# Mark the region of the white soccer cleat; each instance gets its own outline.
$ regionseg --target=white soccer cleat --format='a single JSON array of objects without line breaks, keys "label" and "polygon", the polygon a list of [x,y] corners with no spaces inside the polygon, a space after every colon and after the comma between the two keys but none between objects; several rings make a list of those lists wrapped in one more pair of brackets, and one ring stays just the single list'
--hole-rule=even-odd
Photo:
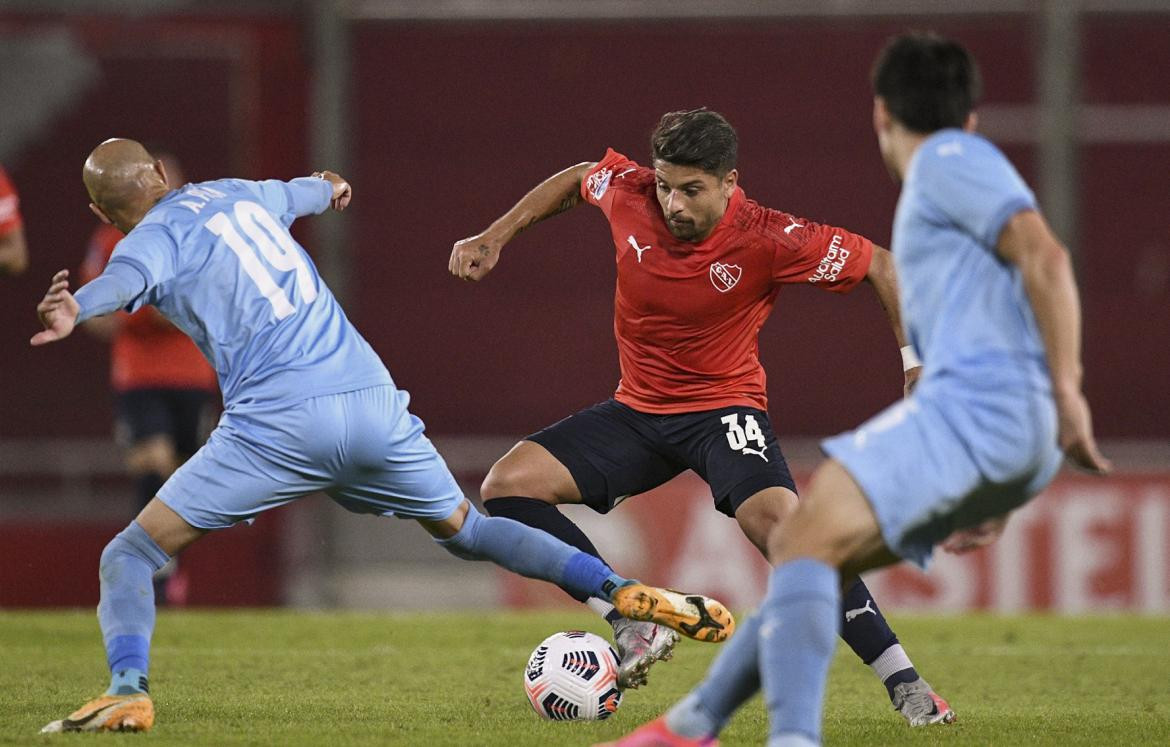
[{"label": "white soccer cleat", "polygon": [[911,727],[917,727],[940,723],[947,724],[954,722],[956,718],[955,712],[943,698],[935,693],[927,682],[920,677],[916,681],[901,683],[895,686],[892,701],[894,707],[907,721]]},{"label": "white soccer cleat", "polygon": [[671,658],[674,647],[679,639],[678,633],[671,629],[654,623],[636,621],[623,618],[613,624],[615,645],[620,660],[617,683],[620,689],[636,689],[647,682],[648,670],[657,661]]}]

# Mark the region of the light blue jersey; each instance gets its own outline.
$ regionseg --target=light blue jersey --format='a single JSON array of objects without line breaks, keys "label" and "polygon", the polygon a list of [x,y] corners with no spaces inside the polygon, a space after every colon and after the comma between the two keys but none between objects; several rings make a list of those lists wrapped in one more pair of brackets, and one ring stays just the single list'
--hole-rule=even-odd
[{"label": "light blue jersey", "polygon": [[118,245],[109,266],[132,266],[145,279],[145,289],[127,304],[131,311],[149,303],[192,338],[216,370],[227,412],[265,409],[318,396],[392,383],[384,364],[349,321],[303,249],[287,230],[297,217],[323,212],[330,204],[332,185],[323,179],[301,178],[288,182],[227,179],[187,185],[166,195]]},{"label": "light blue jersey", "polygon": [[1057,420],[1043,345],[1018,269],[998,256],[996,246],[1004,225],[1016,212],[1036,208],[1034,196],[1002,153],[989,140],[950,128],[933,134],[920,145],[909,165],[895,217],[892,246],[898,273],[903,318],[909,337],[924,362],[924,374],[911,396],[886,409],[857,429],[824,441],[824,450],[845,467],[871,503],[888,547],[904,558],[925,567],[934,545],[953,532],[1011,512],[1045,487],[1058,471],[1062,456],[1057,446]]},{"label": "light blue jersey", "polygon": [[157,497],[193,526],[206,529],[227,527],[312,492],[324,491],[351,511],[434,520],[446,518],[464,501],[462,492],[424,432],[423,423],[408,410],[409,395],[396,389],[385,366],[351,323],[288,228],[297,217],[323,212],[331,203],[332,184],[317,178],[298,178],[289,182],[228,179],[187,185],[166,195],[118,245],[102,275],[77,292],[81,320],[121,308],[133,310],[150,303],[193,339],[217,370],[226,408],[208,442],[165,483]]},{"label": "light blue jersey", "polygon": [[1034,195],[1008,160],[992,143],[980,136],[953,128],[933,133],[920,146],[909,164],[895,215],[892,246],[898,274],[903,319],[909,339],[924,362],[924,376],[955,374],[968,378],[1023,381],[1047,392],[1050,386],[1042,341],[1017,268],[997,256],[996,243],[1007,220],[1019,211],[1036,208]]}]

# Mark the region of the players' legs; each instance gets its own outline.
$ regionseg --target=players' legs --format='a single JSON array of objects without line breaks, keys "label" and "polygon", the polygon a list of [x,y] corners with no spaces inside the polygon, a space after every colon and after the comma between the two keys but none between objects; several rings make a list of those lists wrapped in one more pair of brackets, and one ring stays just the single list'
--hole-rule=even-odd
[{"label": "players' legs", "polygon": [[[481,485],[480,492],[484,507],[491,516],[507,518],[546,532],[566,543],[601,560],[601,556],[594,545],[578,526],[555,507],[561,504],[580,504],[582,497],[569,470],[543,446],[533,441],[524,440],[518,443],[494,464]],[[577,601],[589,601],[576,594],[572,594]],[[610,612],[613,606],[604,603]]]},{"label": "players' legs", "polygon": [[776,530],[769,542],[769,552],[776,566],[760,613],[759,654],[760,677],[771,722],[771,743],[780,744],[819,744],[824,690],[840,618],[840,570],[851,575],[899,560],[887,549],[872,508],[856,483],[839,463],[829,460],[817,470],[804,500],[792,517]]}]

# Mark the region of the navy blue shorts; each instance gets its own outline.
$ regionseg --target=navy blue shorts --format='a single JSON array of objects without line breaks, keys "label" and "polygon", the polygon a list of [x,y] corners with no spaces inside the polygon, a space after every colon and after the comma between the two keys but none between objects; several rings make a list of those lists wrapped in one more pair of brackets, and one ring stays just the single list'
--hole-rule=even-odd
[{"label": "navy blue shorts", "polygon": [[795,485],[766,413],[753,407],[735,406],[700,412],[664,415],[643,413],[611,399],[581,411],[525,438],[542,446],[569,469],[582,496],[584,505],[605,514],[624,499],[661,485],[689,468],[709,483],[717,510],[731,517],[750,496],[766,488],[783,487],[795,492]]},{"label": "navy blue shorts", "polygon": [[206,420],[212,397],[212,392],[196,389],[136,389],[118,393],[115,402],[115,427],[118,441],[127,447],[154,436],[166,435],[173,441],[177,453],[185,458],[194,454],[206,438]]}]

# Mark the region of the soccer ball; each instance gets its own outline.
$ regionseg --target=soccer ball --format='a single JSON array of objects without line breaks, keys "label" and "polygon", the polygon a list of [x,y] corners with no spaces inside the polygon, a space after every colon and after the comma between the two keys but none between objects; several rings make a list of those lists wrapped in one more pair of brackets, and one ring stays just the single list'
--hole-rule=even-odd
[{"label": "soccer ball", "polygon": [[529,659],[524,674],[524,687],[529,701],[536,713],[544,719],[561,721],[576,720],[590,721],[606,719],[616,711],[622,699],[622,692],[617,688],[618,656],[606,640],[594,634],[581,631],[565,631],[549,636],[536,647]]}]

